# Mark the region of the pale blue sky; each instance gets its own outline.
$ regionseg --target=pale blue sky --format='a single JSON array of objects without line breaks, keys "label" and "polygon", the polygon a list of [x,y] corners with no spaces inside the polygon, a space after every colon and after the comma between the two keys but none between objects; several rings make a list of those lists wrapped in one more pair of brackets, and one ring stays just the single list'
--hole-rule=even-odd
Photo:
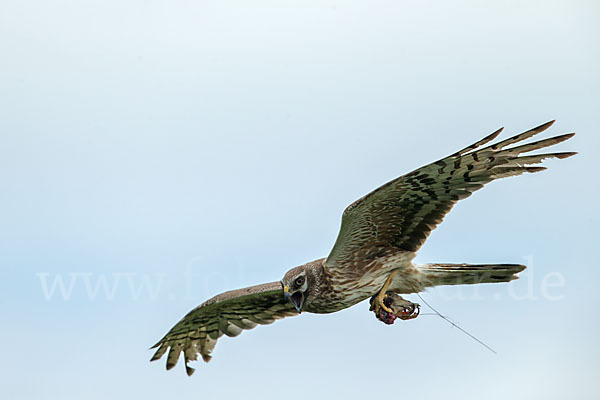
[{"label": "pale blue sky", "polygon": [[[5,345],[0,372],[1,389],[10,399],[231,398],[307,399],[329,396],[469,399],[598,398],[597,377],[600,371],[599,270],[597,258],[599,130],[600,10],[595,1],[175,1],[5,1],[0,2],[0,267],[1,340]],[[470,144],[503,125],[507,136],[552,119],[558,119],[547,135],[576,131],[578,136],[556,149],[581,152],[576,158],[548,163],[548,172],[497,181],[458,205],[430,238],[417,257],[418,262],[510,262],[530,265],[522,279],[507,285],[435,289],[423,295],[426,300],[498,351],[493,355],[439,318],[427,315],[388,327],[377,321],[364,304],[330,316],[301,315],[218,342],[211,364],[196,363],[197,373],[188,379],[181,365],[166,373],[163,362],[149,364],[149,348],[188,310],[219,291],[280,279],[288,268],[328,254],[338,232],[341,212],[348,204],[384,182]],[[61,278],[66,292],[51,285]]]}]

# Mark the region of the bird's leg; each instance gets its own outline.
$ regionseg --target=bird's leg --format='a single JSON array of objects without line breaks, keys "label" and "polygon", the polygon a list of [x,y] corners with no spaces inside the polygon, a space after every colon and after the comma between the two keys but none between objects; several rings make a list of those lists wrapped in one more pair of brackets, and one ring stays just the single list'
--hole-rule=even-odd
[{"label": "bird's leg", "polygon": [[394,269],[390,274],[378,294],[371,299],[371,304],[370,311],[374,311],[377,316],[379,313],[380,309],[382,309],[389,313],[394,313],[394,311],[387,306],[384,302],[386,297],[386,293],[393,279],[397,273],[399,269]]}]

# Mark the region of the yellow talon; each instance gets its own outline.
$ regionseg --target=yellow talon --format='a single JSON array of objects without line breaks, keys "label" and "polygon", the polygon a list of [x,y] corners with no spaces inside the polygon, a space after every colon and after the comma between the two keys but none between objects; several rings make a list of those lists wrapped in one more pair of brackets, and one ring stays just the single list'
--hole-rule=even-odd
[{"label": "yellow talon", "polygon": [[395,275],[397,274],[398,270],[396,269],[391,272],[386,281],[374,300],[370,307],[370,311],[374,311],[377,315],[381,308],[389,313],[394,313],[393,310],[388,307],[384,304],[384,300],[386,296],[386,293]]},{"label": "yellow talon", "polygon": [[386,292],[380,292],[377,296],[373,302],[371,306],[370,311],[374,311],[377,315],[378,314],[380,309],[382,309],[389,313],[393,313],[393,312],[390,308],[385,305],[384,300],[386,296]]}]

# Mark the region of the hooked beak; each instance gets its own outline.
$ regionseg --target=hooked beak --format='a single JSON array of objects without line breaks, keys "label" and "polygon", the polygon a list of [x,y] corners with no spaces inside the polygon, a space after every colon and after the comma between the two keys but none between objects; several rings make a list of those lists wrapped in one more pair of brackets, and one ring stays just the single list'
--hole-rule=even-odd
[{"label": "hooked beak", "polygon": [[284,286],[284,296],[286,300],[290,301],[295,308],[300,314],[302,309],[304,300],[304,295],[301,291],[297,291],[293,293],[290,293],[289,288],[288,286]]}]

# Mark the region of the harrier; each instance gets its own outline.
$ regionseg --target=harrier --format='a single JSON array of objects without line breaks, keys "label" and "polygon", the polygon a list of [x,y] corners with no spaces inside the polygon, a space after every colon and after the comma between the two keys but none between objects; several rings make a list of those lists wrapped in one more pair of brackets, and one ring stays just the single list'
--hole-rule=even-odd
[{"label": "harrier", "polygon": [[278,319],[299,314],[303,311],[313,313],[331,313],[345,309],[371,297],[371,309],[381,321],[391,325],[396,318],[411,319],[418,315],[419,305],[403,299],[400,294],[418,293],[426,288],[441,285],[507,282],[517,278],[516,274],[526,267],[514,264],[480,265],[458,264],[413,264],[412,260],[430,233],[458,201],[465,198],[495,179],[542,171],[546,167],[534,166],[549,158],[563,159],[575,155],[575,151],[527,155],[522,154],[560,143],[572,137],[574,132],[526,144],[509,147],[547,129],[555,121],[551,121],[538,127],[486,147],[480,148],[497,137],[502,128],[479,141],[449,156],[388,182],[350,205],[343,212],[340,231],[332,250],[328,256],[291,269],[278,281],[226,292],[211,298],[188,313],[153,347],[157,349],[150,361],[158,360],[169,350],[166,363],[167,370],[173,368],[183,352],[187,374],[191,375],[195,370],[187,365],[199,355],[208,363],[217,340],[224,334],[233,337],[260,324],[269,324]]}]

